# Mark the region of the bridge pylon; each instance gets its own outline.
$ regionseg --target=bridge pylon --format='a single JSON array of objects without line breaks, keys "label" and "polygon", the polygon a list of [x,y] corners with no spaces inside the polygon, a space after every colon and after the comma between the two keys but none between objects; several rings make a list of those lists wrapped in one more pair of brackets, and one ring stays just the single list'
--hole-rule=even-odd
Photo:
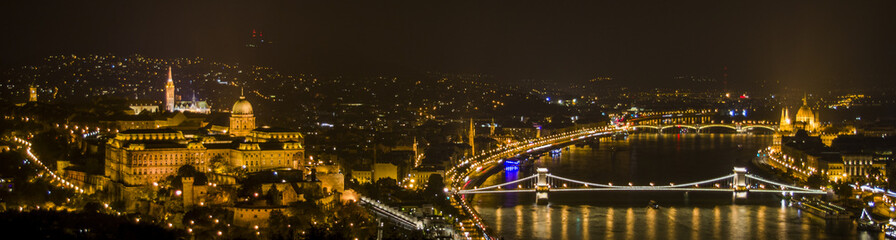
[{"label": "bridge pylon", "polygon": [[547,180],[548,168],[538,168],[536,178],[536,204],[548,204],[548,194],[550,187]]},{"label": "bridge pylon", "polygon": [[747,182],[746,172],[747,172],[746,168],[740,167],[735,167],[733,171],[734,172],[733,183],[733,187],[736,192],[744,192],[748,191]]}]

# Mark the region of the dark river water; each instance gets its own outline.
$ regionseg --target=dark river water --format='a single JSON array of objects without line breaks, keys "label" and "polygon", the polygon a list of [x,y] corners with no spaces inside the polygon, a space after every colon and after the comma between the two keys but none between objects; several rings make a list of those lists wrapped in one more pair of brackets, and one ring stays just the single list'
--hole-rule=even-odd
[{"label": "dark river water", "polygon": [[[883,236],[858,232],[850,221],[828,221],[792,207],[772,193],[749,193],[746,199],[733,197],[731,193],[696,192],[636,193],[608,192],[552,192],[548,205],[535,205],[535,193],[479,194],[473,200],[473,205],[494,233],[506,239],[877,239]],[[680,183],[709,179],[731,174],[734,166],[754,168],[747,164],[755,156],[758,149],[768,146],[772,140],[771,135],[727,134],[660,134],[647,133],[632,135],[625,140],[604,139],[598,145],[579,147],[571,146],[558,155],[546,155],[535,161],[534,166],[548,168],[552,174],[582,181],[601,183],[627,184],[631,182],[636,185]],[[502,171],[488,178],[481,186],[489,186],[531,175],[530,169]],[[658,209],[646,208],[651,199],[663,206]]]}]

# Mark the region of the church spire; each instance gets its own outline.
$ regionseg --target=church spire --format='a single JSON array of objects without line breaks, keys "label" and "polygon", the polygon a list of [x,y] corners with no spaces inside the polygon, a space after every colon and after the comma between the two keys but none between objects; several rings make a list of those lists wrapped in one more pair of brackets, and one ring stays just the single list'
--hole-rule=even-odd
[{"label": "church spire", "polygon": [[473,119],[474,118],[470,118],[470,122],[468,136],[469,142],[468,142],[471,147],[471,151],[473,157],[476,153],[475,148],[475,141],[474,143],[475,135],[475,131]]},{"label": "church spire", "polygon": [[172,112],[176,111],[175,110],[175,87],[173,81],[171,68],[169,65],[168,77],[167,82],[165,88],[166,97],[165,100],[166,110]]}]

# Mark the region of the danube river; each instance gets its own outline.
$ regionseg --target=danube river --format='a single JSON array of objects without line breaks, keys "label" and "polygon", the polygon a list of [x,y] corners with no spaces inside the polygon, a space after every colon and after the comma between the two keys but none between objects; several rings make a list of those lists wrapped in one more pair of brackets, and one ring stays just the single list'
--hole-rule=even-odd
[{"label": "danube river", "polygon": [[[746,199],[734,199],[730,193],[684,193],[678,192],[652,193],[590,192],[568,193],[550,193],[549,205],[536,205],[534,193],[502,194],[483,194],[474,197],[472,204],[494,233],[506,239],[861,239],[875,239],[879,237],[857,232],[850,221],[828,221],[793,208],[772,193],[750,193]],[[734,166],[754,168],[747,164],[755,156],[758,149],[768,146],[773,138],[769,135],[725,134],[662,134],[647,133],[630,135],[626,140],[603,139],[597,146],[571,147],[558,155],[542,157],[534,162],[534,166],[547,167],[552,174],[573,179],[601,183],[647,185],[692,182],[731,174]],[[514,180],[531,174],[529,169],[502,171],[488,178],[481,186],[487,186]],[[651,199],[657,201],[662,208],[654,209],[645,207]]]}]

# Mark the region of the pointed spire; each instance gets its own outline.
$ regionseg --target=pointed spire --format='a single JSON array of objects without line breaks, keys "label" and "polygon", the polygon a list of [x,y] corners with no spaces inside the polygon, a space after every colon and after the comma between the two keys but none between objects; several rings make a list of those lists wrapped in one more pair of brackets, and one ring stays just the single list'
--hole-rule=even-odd
[{"label": "pointed spire", "polygon": [[473,118],[470,118],[469,132],[468,133],[469,142],[468,142],[471,147],[471,151],[472,155],[475,155],[476,151],[475,150],[475,141],[474,143],[475,135],[475,130],[474,125]]},{"label": "pointed spire", "polygon": [[170,82],[173,81],[172,74],[172,69],[169,65],[168,77],[168,81]]},{"label": "pointed spire", "polygon": [[803,105],[808,105],[807,102],[807,95],[805,92],[804,95],[802,99],[803,103]]},{"label": "pointed spire", "polygon": [[240,99],[245,99],[244,93],[244,89],[245,88],[241,87],[241,92]]}]

